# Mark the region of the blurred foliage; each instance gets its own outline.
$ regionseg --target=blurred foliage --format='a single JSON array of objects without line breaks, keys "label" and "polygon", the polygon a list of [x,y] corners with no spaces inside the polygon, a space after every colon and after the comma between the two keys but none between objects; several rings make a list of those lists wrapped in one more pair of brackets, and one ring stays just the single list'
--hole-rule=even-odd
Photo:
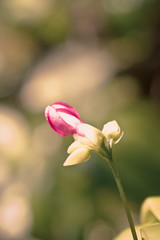
[{"label": "blurred foliage", "polygon": [[158,0],[101,0],[74,1],[68,0],[0,0],[0,7],[0,161],[0,239],[43,240],[100,240],[111,239],[128,225],[111,172],[105,162],[95,155],[87,162],[83,164],[66,168],[62,166],[67,156],[66,150],[73,138],[57,136],[47,124],[44,117],[44,108],[55,101],[64,101],[75,107],[84,121],[101,129],[106,122],[115,119],[123,129],[125,134],[122,140],[114,149],[114,155],[129,201],[135,223],[139,224],[138,213],[141,202],[150,195],[160,195],[158,183],[160,182],[160,150],[159,143],[160,127],[160,20],[159,12],[160,4]]},{"label": "blurred foliage", "polygon": [[[141,225],[135,226],[137,234],[138,239],[141,240],[158,240],[160,235],[160,216],[159,212],[160,208],[160,198],[159,196],[155,196],[153,197],[149,197],[145,199],[141,206],[140,213]],[[115,238],[115,240],[121,240],[125,239],[127,240],[131,240],[133,239],[130,228],[124,231]]]}]

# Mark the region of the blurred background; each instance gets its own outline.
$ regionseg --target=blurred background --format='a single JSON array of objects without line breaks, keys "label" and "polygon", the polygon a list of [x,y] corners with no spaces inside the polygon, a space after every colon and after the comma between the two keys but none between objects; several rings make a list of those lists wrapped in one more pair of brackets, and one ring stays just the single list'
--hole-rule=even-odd
[{"label": "blurred background", "polygon": [[160,0],[81,0],[0,0],[0,7],[0,172],[0,240],[110,240],[128,226],[126,218],[113,177],[105,161],[93,154],[90,160],[86,163],[66,168],[62,166],[67,156],[66,150],[73,140],[70,136],[64,138],[56,134],[50,127],[44,117],[44,110],[46,106],[56,101],[63,101],[75,107],[80,114],[82,120],[102,130],[105,122],[116,119],[125,133],[121,141],[114,148],[114,156],[124,186],[135,223],[139,224],[139,209],[142,202],[146,197],[153,195],[160,195],[160,147],[159,143],[160,127]]}]

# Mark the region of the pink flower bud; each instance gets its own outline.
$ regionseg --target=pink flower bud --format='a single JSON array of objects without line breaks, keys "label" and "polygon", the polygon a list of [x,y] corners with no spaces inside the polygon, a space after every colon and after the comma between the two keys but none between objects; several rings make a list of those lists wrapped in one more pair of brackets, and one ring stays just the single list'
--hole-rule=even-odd
[{"label": "pink flower bud", "polygon": [[45,111],[45,115],[46,119],[55,132],[63,136],[72,135],[76,133],[78,134],[77,130],[77,126],[82,123],[83,123],[80,118],[78,112],[71,106],[65,103],[61,102],[56,102],[51,105],[46,107]]}]

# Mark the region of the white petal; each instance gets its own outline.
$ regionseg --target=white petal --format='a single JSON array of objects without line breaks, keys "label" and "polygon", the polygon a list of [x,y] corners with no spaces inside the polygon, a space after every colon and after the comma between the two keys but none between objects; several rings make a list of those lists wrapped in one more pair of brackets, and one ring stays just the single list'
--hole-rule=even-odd
[{"label": "white petal", "polygon": [[63,105],[59,104],[55,104],[52,106],[56,109],[58,108],[61,109],[67,109],[67,107]]},{"label": "white petal", "polygon": [[77,134],[74,134],[73,136],[75,140],[80,142],[82,144],[87,146],[92,149],[93,148],[98,148],[98,145],[99,147],[104,139],[104,136],[102,132],[98,129],[88,124],[86,124],[82,123],[77,126],[77,131],[80,133],[84,134],[86,136],[82,137]]},{"label": "white petal", "polygon": [[80,142],[74,141],[69,147],[67,151],[68,154],[70,154],[77,149],[83,146],[79,143]]},{"label": "white petal", "polygon": [[58,114],[62,117],[65,122],[74,127],[81,122],[80,121],[80,120],[74,116],[67,113],[62,112],[58,112]]},{"label": "white petal", "polygon": [[108,135],[111,134],[111,135],[115,134],[119,134],[121,131],[121,130],[118,124],[114,119],[113,121],[111,121],[105,124],[102,131],[104,135]]},{"label": "white petal", "polygon": [[71,153],[64,163],[63,166],[68,166],[78,164],[84,162],[88,160],[90,156],[90,153],[88,149],[84,147],[82,147],[75,150],[75,151]]}]

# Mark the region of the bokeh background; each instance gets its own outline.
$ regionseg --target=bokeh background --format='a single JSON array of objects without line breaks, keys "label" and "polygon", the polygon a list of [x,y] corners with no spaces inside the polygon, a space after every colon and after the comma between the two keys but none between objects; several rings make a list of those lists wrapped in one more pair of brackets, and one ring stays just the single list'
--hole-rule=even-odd
[{"label": "bokeh background", "polygon": [[73,140],[71,136],[63,138],[55,133],[49,126],[44,117],[44,111],[45,107],[55,101],[64,101],[75,107],[79,112],[83,121],[102,129],[105,122],[116,119],[125,133],[121,141],[114,148],[114,155],[124,186],[135,223],[139,224],[139,209],[142,202],[146,197],[153,195],[160,195],[160,53],[160,0],[74,0],[0,0],[0,6],[0,240],[110,240],[128,226],[126,218],[113,177],[105,161],[93,154],[90,160],[84,164],[68,167],[62,166],[67,156],[66,150]]}]

